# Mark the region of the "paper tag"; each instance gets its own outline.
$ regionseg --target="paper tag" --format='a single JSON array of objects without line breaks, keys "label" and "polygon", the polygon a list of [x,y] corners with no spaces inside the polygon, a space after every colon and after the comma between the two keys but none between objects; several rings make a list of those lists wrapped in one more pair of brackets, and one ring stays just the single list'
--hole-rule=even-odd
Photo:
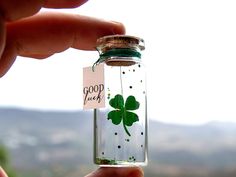
[{"label": "paper tag", "polygon": [[99,64],[94,68],[94,72],[92,69],[92,67],[87,67],[83,68],[83,109],[92,109],[105,107],[105,101],[104,78],[104,64]]}]

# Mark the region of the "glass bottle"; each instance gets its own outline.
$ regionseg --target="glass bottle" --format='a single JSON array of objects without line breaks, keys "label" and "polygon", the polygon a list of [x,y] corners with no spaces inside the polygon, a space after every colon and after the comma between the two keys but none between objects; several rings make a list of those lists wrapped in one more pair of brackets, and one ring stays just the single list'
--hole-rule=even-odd
[{"label": "glass bottle", "polygon": [[105,108],[94,109],[94,163],[103,166],[111,166],[115,167],[124,166],[143,166],[147,164],[147,117],[146,94],[145,69],[141,61],[141,51],[145,49],[144,43],[143,39],[131,36],[123,35],[112,35],[103,37],[97,40],[97,49],[100,53],[100,57],[96,64],[104,64],[104,72]]}]

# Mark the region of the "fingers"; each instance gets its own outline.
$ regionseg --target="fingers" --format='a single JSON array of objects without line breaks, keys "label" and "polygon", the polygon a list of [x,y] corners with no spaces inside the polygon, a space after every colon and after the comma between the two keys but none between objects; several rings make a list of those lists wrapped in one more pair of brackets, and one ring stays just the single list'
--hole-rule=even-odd
[{"label": "fingers", "polygon": [[0,165],[0,177],[7,177],[7,175],[1,167]]},{"label": "fingers", "polygon": [[48,55],[55,53],[60,52],[70,47],[85,50],[94,50],[95,48],[97,38],[105,35],[116,34],[123,34],[125,31],[124,27],[122,24],[93,18],[85,16],[54,13],[44,13],[39,15],[15,22],[7,25],[7,44],[17,48],[17,53],[22,56],[41,55]]},{"label": "fingers", "polygon": [[0,57],[2,53],[5,45],[5,39],[6,41],[5,37],[6,39],[6,33],[5,24],[2,18],[1,17],[0,15]]},{"label": "fingers", "polygon": [[11,21],[19,19],[25,17],[33,15],[39,11],[42,7],[53,8],[72,8],[77,7],[81,5],[87,1],[88,0],[1,0],[0,3],[0,10],[1,14],[6,21]]},{"label": "fingers", "polygon": [[89,0],[45,0],[44,7],[51,8],[72,8],[77,7],[83,4]]},{"label": "fingers", "polygon": [[125,30],[122,24],[89,17],[85,16],[54,13],[44,13],[38,15],[7,24],[7,41],[2,56],[0,60],[0,76],[4,75],[10,67],[14,61],[17,55],[28,57],[42,58],[47,57],[55,53],[61,52],[71,47],[78,49],[87,50],[94,50],[95,48],[97,38],[107,35],[116,34],[124,34]]},{"label": "fingers", "polygon": [[12,48],[11,45],[7,45],[6,44],[5,49],[1,57],[0,62],[0,77],[4,76],[5,74],[10,68],[14,62],[16,58],[17,54],[16,50],[13,46]]},{"label": "fingers", "polygon": [[90,174],[85,177],[143,177],[143,172],[141,168],[135,167],[131,168],[130,166],[130,168],[126,167],[122,168],[114,168],[104,167],[106,168],[101,168]]},{"label": "fingers", "polygon": [[11,21],[16,20],[20,18],[25,17],[32,15],[36,13],[40,10],[44,3],[44,0],[1,0],[0,3],[0,10],[1,14],[6,21]]}]

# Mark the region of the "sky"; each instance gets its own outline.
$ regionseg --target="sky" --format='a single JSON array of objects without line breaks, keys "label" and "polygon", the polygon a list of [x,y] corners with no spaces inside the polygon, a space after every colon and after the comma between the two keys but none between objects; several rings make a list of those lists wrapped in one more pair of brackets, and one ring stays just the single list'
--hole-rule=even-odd
[{"label": "sky", "polygon": [[[152,119],[165,122],[187,124],[201,124],[212,120],[236,122],[236,19],[236,1],[230,0],[176,0],[155,1],[151,0],[142,1],[140,0],[90,0],[81,7],[71,10],[64,9],[59,10],[68,13],[79,14],[97,17],[103,19],[123,22],[126,27],[126,34],[140,37],[145,40],[146,50],[144,51],[142,59],[147,68],[147,86],[148,108],[148,116]],[[81,51],[73,49],[70,49],[62,53],[57,54],[45,60],[38,60],[19,57],[9,72],[4,77],[0,79],[0,106],[6,106],[45,110],[82,110],[82,68],[93,64],[98,58],[98,52]]]}]

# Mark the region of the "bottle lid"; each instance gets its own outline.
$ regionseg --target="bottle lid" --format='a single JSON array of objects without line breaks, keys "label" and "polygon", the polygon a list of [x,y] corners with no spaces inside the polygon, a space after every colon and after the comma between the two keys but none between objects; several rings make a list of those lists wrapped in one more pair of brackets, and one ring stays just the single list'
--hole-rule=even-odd
[{"label": "bottle lid", "polygon": [[110,36],[105,36],[98,39],[97,42],[97,50],[99,51],[100,55],[98,62],[105,61],[106,65],[117,66],[129,66],[134,64],[138,62],[140,62],[141,55],[140,51],[144,50],[145,49],[144,40],[140,38],[132,36],[126,35],[108,35]]},{"label": "bottle lid", "polygon": [[110,36],[105,36],[98,39],[97,42],[97,49],[102,52],[102,53],[107,51],[108,50],[116,48],[117,49],[122,48],[131,49],[135,50],[140,51],[144,50],[145,48],[144,40],[140,38],[134,36],[124,35],[108,35]]}]

